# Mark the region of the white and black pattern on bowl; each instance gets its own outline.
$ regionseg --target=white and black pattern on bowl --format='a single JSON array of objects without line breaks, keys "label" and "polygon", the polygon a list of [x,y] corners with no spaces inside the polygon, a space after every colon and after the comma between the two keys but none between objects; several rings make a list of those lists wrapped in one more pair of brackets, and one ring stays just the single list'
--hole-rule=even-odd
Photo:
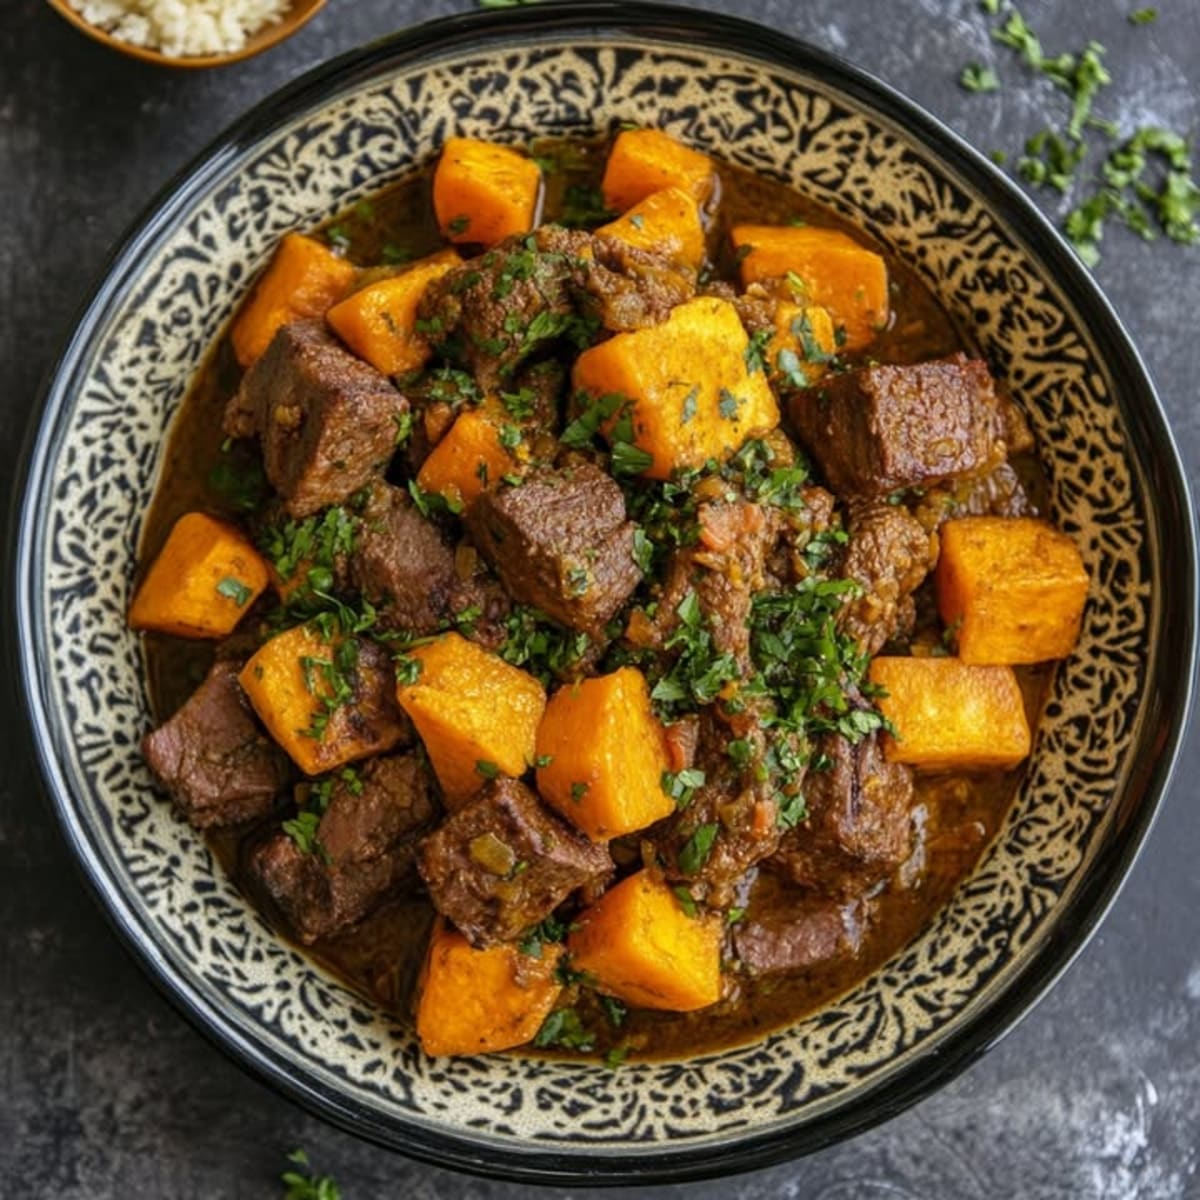
[{"label": "white and black pattern on bowl", "polygon": [[[733,1141],[798,1130],[928,1063],[1012,990],[1048,940],[1062,936],[1060,918],[1110,836],[1144,722],[1143,687],[1156,653],[1156,538],[1148,537],[1147,482],[1131,447],[1107,350],[1044,259],[994,215],[989,199],[952,155],[923,144],[906,113],[887,115],[861,82],[801,53],[787,70],[752,54],[668,44],[660,34],[550,26],[516,45],[502,37],[417,55],[380,49],[315,100],[312,88],[293,99],[300,107],[227,144],[182,186],[119,261],[91,326],[71,350],[51,391],[40,463],[28,503],[47,506],[31,519],[29,562],[45,571],[31,586],[30,641],[46,650],[39,674],[55,794],[79,850],[126,931],[201,1019],[260,1067],[374,1137],[460,1165],[520,1174],[522,1156],[547,1150],[566,1164],[583,1152],[600,1174],[634,1176],[639,1158],[706,1148],[716,1161]],[[775,176],[858,223],[913,266],[970,331],[1030,417],[1051,484],[1053,518],[1079,541],[1092,582],[1079,649],[1056,673],[1028,777],[1000,832],[973,874],[920,937],[833,1005],[755,1044],[686,1062],[630,1064],[615,1073],[597,1065],[505,1057],[429,1060],[418,1051],[411,1027],[372,1007],[273,935],[155,790],[136,749],[149,721],[139,644],[124,622],[140,525],[156,485],[167,431],[208,349],[283,232],[310,226],[426,162],[451,132],[518,142],[538,134],[605,131],[624,121],[656,125],[715,155]],[[433,1148],[439,1136],[473,1147],[475,1161]],[[975,1033],[982,1046],[1012,1021],[1012,1014]]]}]

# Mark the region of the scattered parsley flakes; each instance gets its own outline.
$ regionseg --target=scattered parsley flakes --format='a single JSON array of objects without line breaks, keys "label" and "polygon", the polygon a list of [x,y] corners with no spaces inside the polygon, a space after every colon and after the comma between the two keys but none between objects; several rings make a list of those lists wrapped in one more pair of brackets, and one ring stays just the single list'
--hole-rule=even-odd
[{"label": "scattered parsley flakes", "polygon": [[673,894],[686,916],[692,919],[696,919],[700,913],[695,899],[687,886],[679,885],[672,888]]},{"label": "scattered parsley flakes", "polygon": [[699,825],[680,850],[677,859],[679,868],[685,875],[693,876],[701,869],[710,856],[720,826],[714,822]]},{"label": "scattered parsley flakes", "polygon": [[686,425],[695,417],[697,410],[698,398],[700,390],[698,386],[693,386],[687,394],[682,403],[680,420],[682,425]]},{"label": "scattered parsley flakes", "polygon": [[1157,9],[1150,7],[1143,7],[1129,13],[1127,18],[1130,24],[1137,26],[1148,25],[1157,21],[1159,15]]},{"label": "scattered parsley flakes", "polygon": [[632,553],[634,561],[643,574],[647,576],[651,574],[654,557],[654,546],[641,527],[636,527],[633,534]]},{"label": "scattered parsley flakes", "polygon": [[1000,85],[998,77],[992,69],[983,66],[976,62],[972,62],[963,69],[959,78],[959,83],[965,90],[975,93],[993,92],[999,90]]},{"label": "scattered parsley flakes", "polygon": [[592,1050],[595,1044],[595,1035],[584,1027],[577,1011],[571,1008],[553,1010],[546,1018],[533,1041],[534,1046],[541,1048],[558,1047],[586,1052]]},{"label": "scattered parsley flakes", "polygon": [[500,773],[498,765],[494,762],[489,760],[477,760],[475,764],[475,772],[486,779],[491,780],[496,779]]},{"label": "scattered parsley flakes", "polygon": [[302,1175],[299,1170],[287,1170],[281,1176],[281,1181],[287,1189],[283,1200],[341,1200],[341,1193],[339,1187],[330,1176],[319,1176],[311,1171],[308,1156],[303,1149],[298,1148],[288,1155],[288,1162],[308,1173]]},{"label": "scattered parsley flakes", "polygon": [[245,607],[254,594],[253,589],[237,578],[232,576],[224,576],[216,585],[215,591],[223,597],[231,600],[239,607]]},{"label": "scattered parsley flakes", "polygon": [[611,456],[611,466],[614,475],[628,476],[641,474],[653,464],[654,459],[651,453],[627,441],[615,441],[612,447]]},{"label": "scattered parsley flakes", "polygon": [[589,783],[581,781],[576,781],[571,784],[570,791],[570,796],[573,802],[579,803],[587,793],[590,787]]},{"label": "scattered parsley flakes", "polygon": [[471,221],[469,216],[465,215],[460,215],[450,220],[447,225],[447,231],[450,235],[455,236],[461,235],[469,229]]},{"label": "scattered parsley flakes", "polygon": [[691,802],[697,789],[706,783],[706,773],[701,769],[692,767],[676,772],[665,771],[661,777],[661,786],[664,793],[675,801],[677,809],[686,809]]}]

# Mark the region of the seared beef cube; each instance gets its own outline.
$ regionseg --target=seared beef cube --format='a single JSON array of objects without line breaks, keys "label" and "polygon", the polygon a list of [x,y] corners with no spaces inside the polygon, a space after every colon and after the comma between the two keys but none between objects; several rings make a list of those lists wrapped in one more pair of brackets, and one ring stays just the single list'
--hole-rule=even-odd
[{"label": "seared beef cube", "polygon": [[421,515],[403,490],[382,484],[371,491],[349,565],[350,582],[379,609],[382,627],[426,637],[456,620],[467,623],[463,632],[488,645],[496,641],[510,606],[499,584],[477,571],[473,552],[458,556],[435,523]]},{"label": "seared beef cube", "polygon": [[569,284],[590,244],[588,234],[547,227],[510,238],[434,281],[423,294],[418,311],[423,328],[438,351],[470,370],[483,391],[505,390],[518,364],[543,343],[562,337],[577,316]]},{"label": "seared beef cube", "polygon": [[246,374],[225,415],[225,430],[233,436],[260,436],[267,479],[284,499],[288,514],[301,519],[329,505],[341,503],[383,471],[393,452],[399,417],[408,409],[407,401],[380,372],[344,349],[319,321],[301,321],[280,328],[268,348]]},{"label": "seared beef cube", "polygon": [[814,966],[844,954],[854,954],[859,950],[869,905],[861,900],[845,904],[816,898],[808,898],[787,904],[776,904],[760,915],[751,910],[751,916],[734,927],[733,940],[735,955],[751,973],[757,975],[791,971]]},{"label": "seared beef cube", "polygon": [[422,756],[406,754],[368,760],[357,775],[342,776],[331,790],[327,808],[318,825],[312,847],[304,851],[287,832],[279,832],[250,851],[248,870],[252,884],[274,904],[303,943],[311,943],[361,919],[414,877],[416,839],[430,827],[438,811],[432,775]]},{"label": "seared beef cube", "polygon": [[695,296],[695,278],[655,255],[616,238],[600,234],[591,239],[591,262],[577,274],[578,286],[583,293],[585,310],[595,314],[604,328],[613,331],[630,331],[660,324],[666,320],[673,308]]},{"label": "seared beef cube", "polygon": [[945,486],[928,490],[914,506],[913,513],[926,529],[937,530],[944,521],[967,516],[990,516],[1013,517],[1036,515],[1036,510],[1014,469],[1005,461],[986,475],[955,481]]},{"label": "seared beef cube", "polygon": [[261,729],[238,682],[239,659],[221,659],[214,664],[204,682],[170,719],[143,739],[142,752],[153,773],[169,792],[180,812],[196,829],[232,825],[268,814],[291,774],[287,757]]},{"label": "seared beef cube", "polygon": [[854,499],[848,506],[848,541],[838,574],[856,580],[862,587],[861,595],[847,597],[839,616],[839,624],[869,656],[877,654],[887,642],[911,630],[916,613],[912,596],[936,562],[938,541],[904,508],[881,501]]},{"label": "seared beef cube", "polygon": [[417,865],[435,908],[455,924],[474,945],[481,946],[513,940],[545,918],[574,891],[599,884],[614,868],[607,849],[578,834],[543,806],[535,794],[517,780],[499,779],[490,784],[478,797],[452,815],[420,845]]},{"label": "seared beef cube", "polygon": [[[733,904],[746,872],[778,850],[781,836],[774,784],[734,767],[724,748],[730,739],[740,733],[752,745],[751,758],[760,762],[767,747],[763,732],[750,718],[746,729],[733,731],[706,712],[701,717],[699,767],[706,778],[679,812],[656,825],[648,834],[668,881],[686,886],[693,896],[718,909]],[[716,830],[703,851],[706,828]],[[798,749],[790,738],[786,748]]]},{"label": "seared beef cube", "polygon": [[824,735],[818,742],[819,757],[830,760],[827,770],[810,769],[806,779],[807,819],[785,836],[769,865],[787,877],[813,891],[833,897],[860,895],[882,882],[908,857],[912,844],[913,783],[910,768],[885,761],[878,736],[873,734],[854,744],[839,735]]},{"label": "seared beef cube", "polygon": [[534,606],[564,624],[598,638],[637,585],[642,574],[633,557],[634,524],[626,518],[624,498],[618,485],[594,464],[583,463],[570,467],[543,470],[530,474],[517,486],[504,485],[481,494],[467,515],[467,528],[481,554],[493,565],[514,599]]},{"label": "seared beef cube", "polygon": [[881,496],[903,488],[928,486],[961,475],[982,472],[1004,458],[1003,425],[992,381],[985,364],[958,354],[946,359],[908,366],[874,365],[828,378],[817,387],[793,393],[787,409],[797,434],[820,467],[829,486],[837,493]]},{"label": "seared beef cube", "polygon": [[776,583],[768,571],[768,559],[780,533],[779,510],[744,501],[720,501],[701,505],[698,512],[699,546],[676,549],[667,565],[656,616],[644,633],[651,646],[662,646],[679,624],[678,608],[693,592],[717,653],[732,654],[743,677],[751,672],[749,621],[753,595]]}]

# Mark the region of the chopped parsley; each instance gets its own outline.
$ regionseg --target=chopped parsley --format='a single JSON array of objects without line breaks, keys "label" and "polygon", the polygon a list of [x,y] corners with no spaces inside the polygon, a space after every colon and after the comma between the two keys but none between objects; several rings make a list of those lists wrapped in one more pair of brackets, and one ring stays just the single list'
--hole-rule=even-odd
[{"label": "chopped parsley", "polygon": [[[300,1170],[287,1170],[281,1176],[281,1182],[287,1187],[283,1200],[341,1200],[341,1193],[339,1187],[330,1176],[320,1176],[311,1171],[308,1157],[304,1149],[295,1149],[288,1157],[288,1161]],[[301,1170],[308,1172],[302,1175]]]},{"label": "chopped parsley", "polygon": [[757,371],[766,371],[766,350],[774,335],[774,331],[768,327],[757,331],[751,336],[743,353],[747,370],[751,375]]},{"label": "chopped parsley", "polygon": [[680,422],[686,425],[696,416],[699,392],[699,386],[693,386],[684,398],[681,407]]},{"label": "chopped parsley", "polygon": [[577,1011],[572,1008],[556,1009],[548,1015],[535,1037],[533,1043],[538,1048],[558,1047],[586,1052],[592,1050],[595,1044],[595,1035],[584,1027]]},{"label": "chopped parsley", "polygon": [[696,919],[700,913],[695,899],[689,889],[682,885],[671,888],[673,893],[685,915],[692,919]]},{"label": "chopped parsley", "polygon": [[746,403],[745,399],[737,396],[727,388],[722,387],[719,393],[718,410],[720,415],[723,419],[732,421],[737,419],[739,407]]},{"label": "chopped parsley", "polygon": [[563,942],[571,928],[568,925],[551,915],[525,933],[518,943],[518,950],[527,956],[539,959],[542,957],[544,945]]},{"label": "chopped parsley", "polygon": [[697,788],[703,786],[706,780],[705,771],[692,767],[676,772],[663,772],[661,779],[661,786],[664,793],[674,800],[678,809],[686,809],[691,802]]},{"label": "chopped parsley", "polygon": [[[1123,139],[1118,125],[1093,113],[1096,96],[1113,81],[1104,61],[1105,47],[1091,40],[1079,52],[1047,56],[1035,31],[1017,9],[1010,7],[1003,23],[991,29],[993,38],[1019,55],[1024,63],[1047,79],[1070,99],[1070,113],[1060,129],[1046,129],[1028,139],[1016,169],[1021,178],[1032,185],[1053,188],[1064,195],[1075,190],[1092,148],[1085,134],[1091,129],[1106,138],[1110,148],[1101,162],[1099,176],[1088,180],[1084,195],[1071,207],[1063,221],[1064,231],[1087,266],[1094,266],[1099,260],[1105,222],[1116,219],[1144,240],[1152,240],[1159,230],[1176,242],[1190,246],[1200,241],[1200,189],[1194,177],[1190,152],[1184,139],[1174,132],[1148,126],[1139,127]],[[1155,8],[1140,8],[1127,15],[1132,24],[1149,24],[1158,17]],[[1161,157],[1162,169],[1153,180],[1145,178],[1149,154]],[[973,64],[963,71],[962,84],[980,81]],[[999,13],[999,3],[984,6],[986,13]],[[993,151],[993,160],[1003,163],[1003,156]]]},{"label": "chopped parsley", "polygon": [[610,220],[616,215],[606,206],[602,192],[596,187],[577,184],[570,184],[565,188],[562,208],[558,220],[560,224],[573,228],[586,227],[600,224]]},{"label": "chopped parsley", "polygon": [[611,452],[611,466],[614,475],[623,476],[639,475],[653,464],[654,458],[651,453],[627,441],[614,441]]},{"label": "chopped parsley", "polygon": [[962,71],[959,78],[959,83],[965,90],[976,93],[997,91],[1000,86],[999,80],[994,71],[976,62],[967,65]]},{"label": "chopped parsley", "polygon": [[588,635],[559,625],[536,609],[523,605],[515,605],[506,622],[506,637],[499,650],[502,659],[536,676],[544,683],[557,679],[569,679],[576,673],[591,645]]},{"label": "chopped parsley", "polygon": [[590,789],[590,785],[586,782],[580,781],[576,781],[571,784],[570,789],[570,796],[572,801],[576,803],[580,802]]},{"label": "chopped parsley", "polygon": [[223,597],[231,600],[239,607],[244,607],[250,600],[254,594],[253,589],[237,578],[232,576],[224,576],[216,585],[215,591]]},{"label": "chopped parsley", "polygon": [[724,686],[738,677],[738,665],[732,653],[718,651],[704,617],[695,591],[689,591],[676,607],[677,626],[665,643],[665,650],[678,652],[668,671],[659,677],[652,688],[651,697],[665,715],[680,715],[713,702]]},{"label": "chopped parsley", "polygon": [[460,215],[449,221],[447,225],[447,231],[453,236],[457,236],[466,232],[470,226],[470,217],[466,215]]},{"label": "chopped parsley", "polygon": [[498,765],[494,762],[489,760],[477,760],[475,764],[475,772],[487,780],[493,780],[497,778],[500,773]]},{"label": "chopped parsley", "polygon": [[696,828],[680,850],[677,857],[679,869],[686,875],[695,876],[709,859],[720,826],[715,822],[702,824]]},{"label": "chopped parsley", "polygon": [[650,575],[654,559],[654,545],[641,528],[636,527],[633,534],[632,554],[634,561],[644,575]]}]

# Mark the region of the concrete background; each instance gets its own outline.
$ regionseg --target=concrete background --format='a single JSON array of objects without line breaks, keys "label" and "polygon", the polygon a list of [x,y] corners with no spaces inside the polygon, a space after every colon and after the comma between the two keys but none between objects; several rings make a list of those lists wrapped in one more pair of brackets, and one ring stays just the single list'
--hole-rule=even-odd
[{"label": "concrete background", "polygon": [[[319,1122],[250,1079],[177,1016],[121,950],[78,880],[48,812],[11,696],[3,694],[0,743],[0,1196],[68,1199],[278,1196],[285,1153],[299,1144],[341,1184],[344,1200],[470,1196],[510,1200],[532,1189],[475,1181],[387,1154]],[[1200,819],[1200,737],[1193,735],[1154,833],[1109,921],[1048,999],[998,1048],[953,1084],[884,1127],[810,1158],[736,1180],[656,1191],[661,1196],[849,1200],[853,1197],[1200,1197]],[[464,8],[469,0],[334,0],[304,32],[265,57],[218,72],[166,72],[127,61],[83,39],[42,3],[4,0],[0,42],[0,491],[5,499],[25,420],[43,372],[110,246],[155,190],[245,108],[312,64],[411,22]],[[976,1],[894,0],[709,0],[711,4],[840,52],[908,93],[983,149],[1017,151],[1023,137],[1064,114],[1064,100],[991,43]],[[1200,25],[1188,0],[1162,0],[1157,24],[1136,29],[1125,19],[1133,0],[1026,2],[1021,6],[1051,52],[1103,41],[1116,85],[1101,96],[1098,111],[1127,125],[1150,122],[1197,134]],[[1149,246],[1114,228],[1097,273],[1155,373],[1192,477],[1199,475],[1200,255],[1161,240]],[[997,65],[1008,86],[995,96],[969,96],[955,82],[969,60]]]}]

